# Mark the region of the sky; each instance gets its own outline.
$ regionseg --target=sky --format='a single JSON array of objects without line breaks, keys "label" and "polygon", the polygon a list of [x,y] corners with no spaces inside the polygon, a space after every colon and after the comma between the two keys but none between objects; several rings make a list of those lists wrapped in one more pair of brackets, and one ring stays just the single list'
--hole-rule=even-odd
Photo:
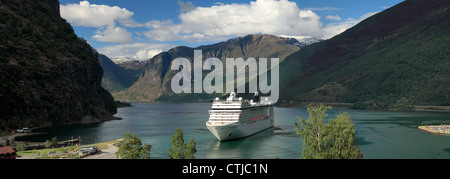
[{"label": "sky", "polygon": [[60,0],[60,8],[61,16],[71,24],[77,35],[87,40],[89,44],[99,52],[111,58],[125,57],[143,60],[148,59],[159,53],[180,45],[192,47],[216,43],[249,34],[270,34],[285,37],[291,37],[299,39],[306,37],[314,37],[322,39],[328,39],[346,30],[368,17],[402,2],[402,0]]}]

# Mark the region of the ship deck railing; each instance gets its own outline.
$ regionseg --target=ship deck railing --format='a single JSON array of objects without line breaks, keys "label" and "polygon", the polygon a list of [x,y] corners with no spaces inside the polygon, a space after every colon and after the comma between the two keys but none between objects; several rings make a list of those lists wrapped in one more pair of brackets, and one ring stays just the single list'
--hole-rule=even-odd
[{"label": "ship deck railing", "polygon": [[231,118],[219,118],[221,119],[217,118],[210,118],[209,121],[235,121],[235,122],[240,120],[237,118],[233,118],[235,119]]}]

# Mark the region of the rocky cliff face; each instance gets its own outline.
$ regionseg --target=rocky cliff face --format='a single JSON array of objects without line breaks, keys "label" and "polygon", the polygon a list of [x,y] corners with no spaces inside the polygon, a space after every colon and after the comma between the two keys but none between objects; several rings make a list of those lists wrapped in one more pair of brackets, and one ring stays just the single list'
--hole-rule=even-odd
[{"label": "rocky cliff face", "polygon": [[300,49],[301,43],[294,39],[290,39],[264,34],[248,35],[212,45],[200,46],[196,48],[184,47],[176,47],[166,52],[160,53],[148,61],[138,81],[127,90],[119,93],[114,94],[115,98],[124,101],[141,101],[150,102],[156,99],[166,101],[169,97],[175,101],[186,101],[204,99],[209,99],[211,96],[203,94],[174,95],[171,89],[171,79],[179,71],[174,71],[170,70],[171,64],[173,60],[179,57],[183,57],[188,59],[192,62],[194,54],[194,50],[202,50],[203,56],[203,60],[213,57],[220,58],[225,65],[226,58],[237,58],[241,57],[245,60],[250,57],[257,58],[278,58],[282,61],[290,54]]},{"label": "rocky cliff face", "polygon": [[83,40],[76,36],[70,24],[60,17],[58,0],[43,0],[39,1],[23,0],[1,0],[0,5],[0,113],[0,131],[24,127],[32,127],[85,122],[93,122],[114,119],[112,115],[117,111],[111,94],[101,87],[101,83],[103,72],[98,60],[97,52]]}]

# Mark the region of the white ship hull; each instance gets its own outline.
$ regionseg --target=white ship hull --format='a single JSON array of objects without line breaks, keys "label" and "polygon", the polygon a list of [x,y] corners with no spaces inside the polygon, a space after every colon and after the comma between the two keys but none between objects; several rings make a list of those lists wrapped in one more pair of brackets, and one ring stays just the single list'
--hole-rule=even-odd
[{"label": "white ship hull", "polygon": [[223,125],[207,125],[207,127],[214,136],[220,141],[222,141],[238,139],[250,136],[257,133],[269,128],[273,127],[274,122],[273,117],[270,117],[270,118],[252,123],[250,122],[243,122],[239,124],[239,122],[236,122]]},{"label": "white ship hull", "polygon": [[206,124],[207,127],[214,136],[220,141],[232,140],[247,137],[274,126],[274,115],[272,103],[253,103],[253,101],[248,102],[241,99],[237,100],[232,96],[226,101],[221,101],[217,99],[213,102],[212,109],[209,111],[210,117]]}]

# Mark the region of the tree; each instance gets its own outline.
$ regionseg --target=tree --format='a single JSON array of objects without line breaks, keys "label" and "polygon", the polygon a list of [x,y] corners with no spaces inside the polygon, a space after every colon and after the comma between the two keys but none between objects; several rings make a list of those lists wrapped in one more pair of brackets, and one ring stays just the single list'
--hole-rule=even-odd
[{"label": "tree", "polygon": [[50,141],[51,140],[46,140],[44,147],[46,148],[50,148],[52,145]]},{"label": "tree", "polygon": [[172,136],[171,143],[173,148],[169,148],[168,151],[169,155],[171,159],[195,159],[194,155],[197,151],[195,147],[195,142],[193,138],[192,137],[187,145],[184,143],[184,139],[182,130],[180,128],[176,128],[176,133]]},{"label": "tree", "polygon": [[143,146],[142,145],[141,139],[136,135],[131,135],[129,131],[128,132],[124,134],[123,139],[120,143],[119,141],[120,148],[119,146],[118,152],[116,152],[116,157],[119,158],[119,157],[123,159],[150,159],[150,154],[152,146],[148,144],[147,144]]},{"label": "tree", "polygon": [[46,140],[44,147],[47,148],[49,148],[57,146],[57,140],[58,142],[57,137],[53,137],[51,141],[50,140]]},{"label": "tree", "polygon": [[307,120],[300,118],[300,124],[294,123],[297,133],[303,139],[303,146],[302,157],[306,159],[354,159],[361,158],[361,153],[359,147],[353,145],[356,135],[354,128],[355,125],[351,123],[350,116],[346,113],[341,114],[336,117],[336,119],[329,119],[327,124],[325,121],[327,114],[327,110],[331,109],[331,107],[322,104],[318,106],[308,105],[307,110],[310,116]]},{"label": "tree", "polygon": [[57,137],[53,137],[55,138],[52,138],[51,142],[51,146],[54,147],[58,146],[57,145],[58,140]]},{"label": "tree", "polygon": [[22,143],[20,143],[16,145],[16,151],[25,151],[26,150],[26,146]]},{"label": "tree", "polygon": [[354,141],[356,137],[356,133],[354,129],[355,125],[351,123],[351,120],[349,114],[345,112],[345,113],[338,115],[336,119],[330,119],[328,122],[330,133],[333,137],[332,146],[330,150],[328,158],[339,159],[356,159],[361,158],[361,152],[359,147],[354,145]]}]

